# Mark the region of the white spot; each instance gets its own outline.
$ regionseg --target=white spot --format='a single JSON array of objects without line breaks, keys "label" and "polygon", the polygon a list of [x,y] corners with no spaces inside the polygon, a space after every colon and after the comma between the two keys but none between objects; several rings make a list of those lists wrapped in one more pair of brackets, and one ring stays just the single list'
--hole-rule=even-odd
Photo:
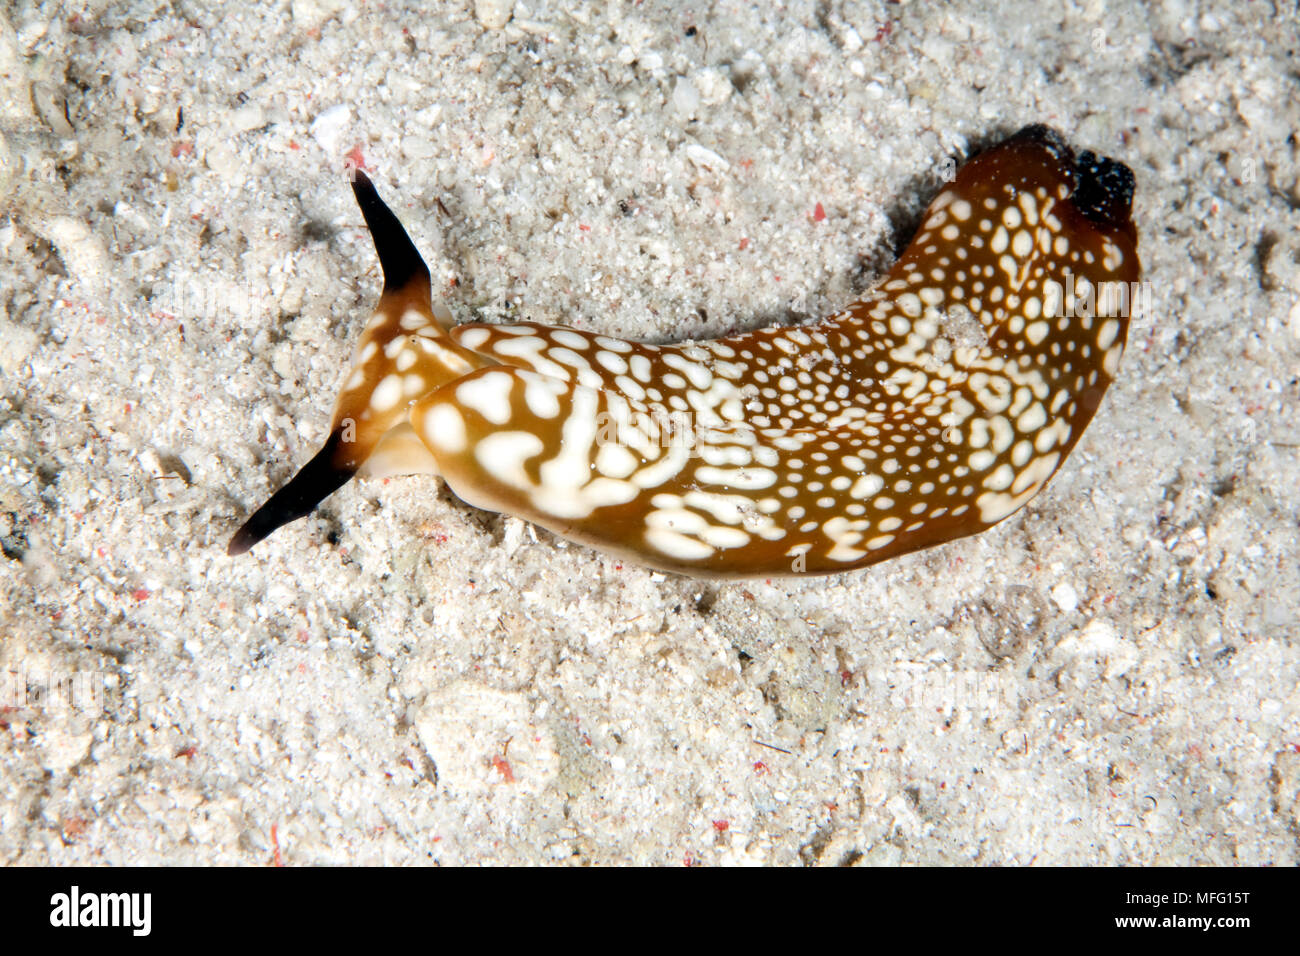
[{"label": "white spot", "polygon": [[651,364],[648,358],[644,355],[636,354],[629,359],[629,365],[632,375],[639,381],[643,383],[649,382],[651,378]]},{"label": "white spot", "polygon": [[1117,343],[1105,352],[1102,365],[1103,370],[1109,377],[1114,378],[1118,370],[1118,364],[1123,352],[1123,346]]},{"label": "white spot", "polygon": [[896,304],[902,311],[906,315],[912,318],[920,316],[923,308],[922,303],[917,295],[909,292],[901,295],[896,299]]},{"label": "white spot", "polygon": [[993,253],[1000,254],[1004,252],[1009,244],[1009,237],[1007,231],[1003,226],[999,226],[991,241],[990,248]]},{"label": "white spot", "polygon": [[627,353],[634,350],[634,345],[625,341],[610,337],[604,336],[598,336],[595,340],[596,344],[600,347],[614,352]]},{"label": "white spot", "polygon": [[825,522],[822,527],[823,533],[834,542],[834,546],[827,552],[827,557],[833,560],[844,562],[859,560],[868,553],[856,546],[863,538],[861,531],[868,527],[868,523],[864,521],[852,521],[842,516],[837,516]]},{"label": "white spot", "polygon": [[663,358],[664,362],[682,372],[696,389],[707,389],[712,383],[713,377],[705,366],[688,360],[677,354],[666,352]]},{"label": "white spot", "polygon": [[[979,496],[975,503],[979,510],[980,520],[986,524],[992,524],[1002,520],[1023,506],[1042,486],[1054,471],[1059,458],[1059,453],[1053,453],[1047,456],[1038,458],[1019,474],[1013,485],[1011,494],[1000,491],[987,491]],[[954,510],[954,515],[965,509]]]},{"label": "white spot", "polygon": [[1114,342],[1119,332],[1119,323],[1114,319],[1110,319],[1103,323],[1097,334],[1097,344],[1100,349],[1105,350],[1109,348]]},{"label": "white spot", "polygon": [[749,543],[751,539],[749,534],[738,528],[708,525],[698,533],[704,541],[716,548],[727,549],[743,547]]},{"label": "white spot", "polygon": [[549,419],[556,417],[560,410],[559,396],[566,390],[564,383],[541,376],[529,376],[525,382],[524,398],[530,412],[538,418]]},{"label": "white spot", "polygon": [[999,415],[990,420],[990,424],[993,439],[992,444],[992,449],[995,453],[1000,454],[1010,447],[1015,437],[1011,423],[1004,417]]},{"label": "white spot", "polygon": [[431,409],[424,421],[423,436],[426,442],[440,451],[456,454],[464,450],[467,442],[467,438],[464,420],[458,409],[452,404],[438,404]]},{"label": "white spot", "polygon": [[1026,439],[1017,443],[1012,450],[1011,456],[1012,464],[1018,468],[1023,466],[1032,456],[1034,449],[1032,443]]},{"label": "white spot", "polygon": [[[1039,432],[1035,439],[1035,450],[1041,454],[1045,453],[1058,444],[1062,444],[1070,438],[1071,430],[1068,424],[1063,419],[1058,419],[1050,425]],[[1061,396],[1067,394],[1063,392]]]},{"label": "white spot", "polygon": [[518,359],[527,364],[533,371],[565,381],[570,381],[573,376],[568,368],[542,355],[547,346],[546,340],[536,336],[524,334],[530,331],[525,328],[522,333],[517,327],[501,326],[500,330],[518,337],[500,341],[493,345],[492,354]]},{"label": "white spot", "polygon": [[1016,420],[1016,429],[1022,433],[1032,433],[1044,427],[1047,421],[1046,411],[1040,402],[1036,402]]},{"label": "white spot", "polygon": [[456,390],[456,398],[461,405],[475,410],[488,421],[497,425],[505,424],[511,417],[510,393],[514,382],[512,376],[504,372],[493,371],[472,379],[459,385]]},{"label": "white spot", "polygon": [[681,561],[701,560],[709,557],[715,552],[714,548],[698,540],[665,528],[649,528],[644,535],[646,542],[663,554]]},{"label": "white spot", "polygon": [[541,465],[539,470],[543,493],[550,488],[565,492],[589,480],[591,468],[590,452],[598,431],[597,408],[600,400],[595,390],[579,387],[574,389],[563,425],[559,454]]},{"label": "white spot", "polygon": [[636,498],[640,491],[636,486],[629,482],[606,477],[599,477],[594,479],[581,489],[580,496],[584,510],[574,516],[585,516],[592,509],[626,504]]},{"label": "white spot", "polygon": [[498,431],[488,435],[478,441],[474,448],[475,458],[486,472],[508,486],[518,489],[531,490],[532,484],[524,468],[524,462],[540,453],[544,446],[541,438],[529,432],[519,431]]},{"label": "white spot", "polygon": [[1015,477],[1015,472],[1008,463],[1004,463],[985,478],[983,483],[986,488],[999,491],[1005,489],[1011,485]]},{"label": "white spot", "polygon": [[1121,250],[1111,242],[1107,241],[1103,248],[1103,267],[1108,271],[1114,272],[1124,262],[1124,256]]},{"label": "white spot", "polygon": [[628,363],[624,358],[616,353],[606,350],[601,350],[596,353],[595,358],[597,362],[608,371],[616,375],[624,375],[628,370]]},{"label": "white spot", "polygon": [[619,479],[627,478],[636,468],[638,464],[637,458],[625,448],[616,444],[609,443],[601,446],[597,454],[595,464],[597,471],[606,476]]},{"label": "white spot", "polygon": [[410,331],[426,326],[428,323],[428,318],[417,311],[413,309],[407,309],[402,315],[399,324],[403,330]]},{"label": "white spot", "polygon": [[860,477],[849,492],[855,499],[864,500],[877,494],[884,486],[884,481],[880,476],[872,474]]},{"label": "white spot", "polygon": [[1020,207],[1024,214],[1026,223],[1031,226],[1036,225],[1038,220],[1038,211],[1037,204],[1033,195],[1027,192],[1022,192],[1018,199]]},{"label": "white spot", "polygon": [[565,329],[556,329],[551,331],[551,336],[553,341],[562,346],[577,350],[584,350],[588,348],[590,343],[585,337],[571,330]]},{"label": "white spot", "polygon": [[377,412],[385,412],[395,407],[401,400],[403,393],[401,378],[395,374],[390,374],[379,383],[371,394],[370,405]]},{"label": "white spot", "polygon": [[633,475],[631,480],[640,488],[647,489],[661,486],[678,474],[689,461],[691,456],[691,449],[683,443],[672,443],[664,457],[650,465],[642,468]]}]

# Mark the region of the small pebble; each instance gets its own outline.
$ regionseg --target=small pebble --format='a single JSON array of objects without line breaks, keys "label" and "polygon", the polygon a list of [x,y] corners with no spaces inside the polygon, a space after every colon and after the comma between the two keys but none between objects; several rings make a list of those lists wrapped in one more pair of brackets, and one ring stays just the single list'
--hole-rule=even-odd
[{"label": "small pebble", "polygon": [[498,30],[505,26],[511,17],[513,9],[513,0],[475,0],[475,13],[476,17],[483,27],[489,30]]},{"label": "small pebble", "polygon": [[329,154],[337,154],[344,133],[351,121],[351,111],[349,107],[339,104],[324,110],[310,125],[310,136]]},{"label": "small pebble", "polygon": [[1068,582],[1060,582],[1051,589],[1051,597],[1063,613],[1070,614],[1078,607],[1079,599],[1076,590]]}]

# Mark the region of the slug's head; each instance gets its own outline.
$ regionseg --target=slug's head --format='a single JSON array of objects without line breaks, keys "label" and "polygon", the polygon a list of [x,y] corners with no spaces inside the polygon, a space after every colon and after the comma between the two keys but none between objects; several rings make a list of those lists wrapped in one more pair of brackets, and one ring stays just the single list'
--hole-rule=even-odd
[{"label": "slug's head", "polygon": [[1058,132],[1044,125],[1031,125],[1020,130],[997,148],[1028,163],[1041,162],[1058,177],[1061,185],[1069,191],[1065,199],[1082,217],[1100,230],[1127,235],[1136,242],[1136,229],[1131,218],[1131,209],[1135,186],[1135,178],[1131,170],[1121,162],[1085,150],[1075,154]]},{"label": "slug's head", "polygon": [[[1132,207],[1135,183],[1132,172],[1120,162],[1088,152],[1075,153],[1055,130],[1031,125],[973,157],[959,168],[953,182],[931,203],[921,229],[895,267],[908,284],[921,283],[915,292],[921,302],[943,311],[949,300],[974,312],[995,351],[1017,361],[1042,359],[1044,364],[1078,363],[1065,354],[1078,349],[1083,360],[1109,354],[1099,373],[1112,378],[1139,290],[1140,266]],[[1098,316],[1114,321],[1094,323]]]},{"label": "slug's head", "polygon": [[1134,281],[1138,277],[1137,232],[1131,216],[1136,177],[1122,162],[1087,151],[1075,152],[1058,132],[1044,125],[1030,125],[971,159],[959,169],[952,189],[971,204],[974,217],[1011,229],[1038,226],[1037,212],[1051,229],[1051,246],[1069,245],[1115,265],[1115,279]]}]

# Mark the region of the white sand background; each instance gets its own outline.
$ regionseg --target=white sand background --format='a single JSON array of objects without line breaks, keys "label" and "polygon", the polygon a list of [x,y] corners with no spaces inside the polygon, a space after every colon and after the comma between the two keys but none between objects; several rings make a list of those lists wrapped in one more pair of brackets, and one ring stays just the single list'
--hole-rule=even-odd
[{"label": "white sand background", "polygon": [[[474,3],[57,3],[16,2],[0,16],[0,717],[0,860],[5,863],[1294,864],[1300,861],[1300,580],[1296,513],[1300,496],[1300,35],[1292,3],[1080,2]],[[1119,378],[1080,445],[1044,495],[991,532],[840,577],[711,583],[649,572],[461,503],[429,477],[353,484],[240,559],[224,554],[234,527],[318,448],[351,346],[378,295],[378,265],[341,168],[358,155],[419,244],[458,321],[532,319],[663,342],[814,318],[852,300],[886,265],[955,157],[1033,121],[1132,166],[1151,311],[1135,322]]]}]

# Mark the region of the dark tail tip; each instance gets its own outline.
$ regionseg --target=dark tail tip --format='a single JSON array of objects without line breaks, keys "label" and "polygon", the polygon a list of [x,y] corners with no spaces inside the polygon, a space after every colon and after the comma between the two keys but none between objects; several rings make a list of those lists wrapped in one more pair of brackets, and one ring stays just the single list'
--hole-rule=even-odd
[{"label": "dark tail tip", "polygon": [[1006,143],[1031,143],[1048,151],[1056,162],[1069,170],[1074,187],[1070,198],[1073,204],[1086,219],[1101,226],[1131,229],[1131,208],[1136,182],[1131,169],[1123,163],[1086,150],[1075,154],[1060,133],[1046,125],[1036,124],[1023,128],[1009,138]]},{"label": "dark tail tip", "polygon": [[1079,153],[1075,166],[1077,178],[1076,188],[1071,198],[1075,206],[1089,220],[1106,225],[1121,225],[1130,221],[1131,205],[1135,188],[1135,178],[1130,168],[1118,161],[1086,151]]},{"label": "dark tail tip", "polygon": [[316,455],[284,486],[279,490],[251,516],[230,540],[227,551],[228,555],[235,556],[246,552],[281,526],[308,515],[328,496],[348,481],[355,474],[356,468],[339,468],[334,463],[334,456],[340,441],[339,433],[335,432]]},{"label": "dark tail tip", "polygon": [[1043,124],[1032,124],[1024,127],[1008,138],[1007,142],[1018,141],[1024,141],[1036,143],[1047,147],[1055,151],[1065,151],[1069,148],[1065,138],[1056,130]]},{"label": "dark tail tip", "polygon": [[355,197],[371,234],[384,275],[385,290],[404,289],[411,281],[422,280],[427,284],[430,280],[428,269],[398,218],[380,198],[370,179],[360,169],[350,169],[351,182]]}]

